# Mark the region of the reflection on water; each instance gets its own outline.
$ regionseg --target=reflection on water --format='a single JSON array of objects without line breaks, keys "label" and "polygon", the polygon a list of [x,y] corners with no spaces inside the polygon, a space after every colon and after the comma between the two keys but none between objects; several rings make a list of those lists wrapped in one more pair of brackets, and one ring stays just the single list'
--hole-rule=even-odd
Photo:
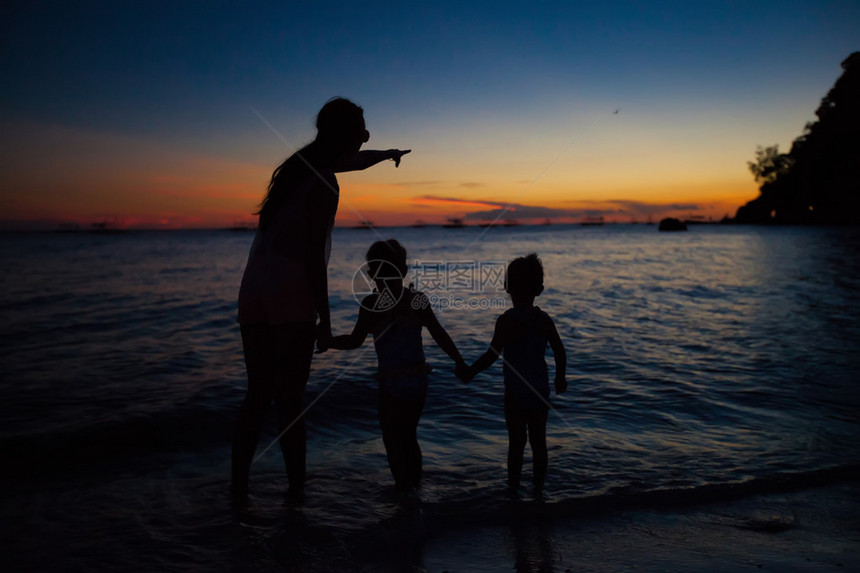
[{"label": "reflection on water", "polygon": [[550,523],[546,522],[524,520],[512,523],[510,527],[509,551],[514,555],[514,570],[518,573],[551,573],[555,571],[554,564],[556,557],[554,550],[554,541],[553,529]]}]

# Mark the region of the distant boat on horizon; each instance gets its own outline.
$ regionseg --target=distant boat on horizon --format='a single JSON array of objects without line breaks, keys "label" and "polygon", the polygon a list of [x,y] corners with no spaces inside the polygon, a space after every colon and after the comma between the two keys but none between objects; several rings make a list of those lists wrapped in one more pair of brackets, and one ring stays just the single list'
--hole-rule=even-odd
[{"label": "distant boat on horizon", "polygon": [[423,228],[427,227],[427,226],[426,222],[420,219],[417,219],[412,225],[413,228]]},{"label": "distant boat on horizon", "polygon": [[448,223],[441,225],[445,228],[463,228],[467,226],[465,224],[462,218],[448,218]]},{"label": "distant boat on horizon", "polygon": [[707,224],[710,222],[705,216],[701,215],[690,215],[684,219],[684,222],[689,225],[692,224]]},{"label": "distant boat on horizon", "polygon": [[54,230],[54,232],[59,233],[74,233],[83,232],[78,223],[62,223],[57,226]]},{"label": "distant boat on horizon", "polygon": [[54,230],[54,232],[61,233],[82,233],[105,234],[120,234],[129,232],[129,229],[122,227],[123,219],[116,217],[110,221],[106,219],[98,222],[91,223],[89,227],[82,228],[78,223],[61,223]]},{"label": "distant boat on horizon", "polygon": [[358,224],[348,228],[355,230],[373,230],[374,226],[371,221],[365,220]]},{"label": "distant boat on horizon", "polygon": [[254,223],[235,221],[232,226],[226,228],[226,230],[236,232],[254,231],[257,229],[257,225]]},{"label": "distant boat on horizon", "polygon": [[99,234],[119,234],[128,232],[128,229],[119,227],[116,222],[103,221],[92,223],[88,232]]},{"label": "distant boat on horizon", "polygon": [[658,228],[658,231],[687,231],[687,224],[684,222],[676,218],[665,218],[660,221]]},{"label": "distant boat on horizon", "polygon": [[598,217],[586,217],[582,220],[581,225],[586,226],[601,226],[605,224],[604,216],[600,216]]},{"label": "distant boat on horizon", "polygon": [[497,220],[487,221],[482,222],[477,225],[478,227],[485,228],[497,226],[508,227],[519,226],[521,223],[517,220],[512,218],[508,218],[501,222]]}]

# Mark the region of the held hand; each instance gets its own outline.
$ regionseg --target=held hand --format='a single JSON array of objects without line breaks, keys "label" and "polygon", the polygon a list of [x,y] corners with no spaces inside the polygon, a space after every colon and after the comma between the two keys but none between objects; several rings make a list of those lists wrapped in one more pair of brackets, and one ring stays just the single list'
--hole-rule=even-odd
[{"label": "held hand", "polygon": [[395,161],[395,167],[399,167],[402,156],[411,152],[411,150],[404,150],[392,149],[388,151],[392,155],[391,159]]},{"label": "held hand", "polygon": [[316,338],[317,354],[325,352],[329,347],[332,338],[331,327],[330,323],[325,323],[321,322],[317,327]]},{"label": "held hand", "polygon": [[461,362],[456,365],[455,370],[455,375],[463,382],[467,384],[474,378],[474,373],[472,369],[463,362]]},{"label": "held hand", "polygon": [[565,376],[556,375],[555,380],[555,387],[557,395],[564,393],[567,389],[568,385]]}]

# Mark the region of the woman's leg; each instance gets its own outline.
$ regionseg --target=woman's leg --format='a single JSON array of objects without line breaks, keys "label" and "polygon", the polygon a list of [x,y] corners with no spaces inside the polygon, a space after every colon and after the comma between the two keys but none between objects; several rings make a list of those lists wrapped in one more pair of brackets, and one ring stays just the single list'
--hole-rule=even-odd
[{"label": "woman's leg", "polygon": [[276,345],[275,352],[278,357],[277,390],[275,397],[278,415],[278,428],[281,435],[280,444],[288,477],[290,491],[296,493],[301,492],[304,486],[306,470],[306,444],[307,436],[305,418],[302,414],[304,391],[309,377],[315,339],[314,323],[296,323],[277,327]]},{"label": "woman's leg", "polygon": [[378,413],[380,428],[382,435],[389,467],[398,489],[405,488],[408,481],[406,469],[403,439],[403,427],[400,409],[396,399],[386,391],[380,388],[378,395]]},{"label": "woman's leg", "polygon": [[231,487],[234,494],[241,496],[247,493],[250,467],[260,434],[265,413],[272,398],[273,376],[275,368],[270,349],[271,337],[268,327],[264,325],[242,325],[241,331],[248,382],[247,393],[240,407],[234,430],[232,450]]},{"label": "woman's leg", "polygon": [[508,484],[510,488],[515,488],[519,487],[521,476],[524,451],[527,437],[525,420],[511,399],[506,396],[504,407],[506,424],[509,438],[509,444],[507,460],[508,470]]},{"label": "woman's leg", "polygon": [[422,454],[417,439],[417,426],[424,406],[425,398],[411,399],[398,398],[380,388],[379,395],[379,421],[390,469],[395,480],[396,488],[404,490],[420,485],[422,470]]},{"label": "woman's leg", "polygon": [[543,407],[536,413],[530,415],[528,421],[528,439],[531,447],[533,459],[533,480],[535,489],[540,492],[543,488],[548,464],[548,456],[546,440],[546,426],[548,414],[548,408]]}]

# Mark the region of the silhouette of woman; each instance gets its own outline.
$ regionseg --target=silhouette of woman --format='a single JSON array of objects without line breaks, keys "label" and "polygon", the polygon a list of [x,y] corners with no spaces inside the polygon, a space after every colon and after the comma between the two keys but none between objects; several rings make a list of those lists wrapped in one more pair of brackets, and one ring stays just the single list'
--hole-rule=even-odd
[{"label": "silhouette of woman", "polygon": [[304,419],[301,414],[303,393],[308,380],[315,339],[319,350],[327,349],[331,336],[327,280],[327,266],[339,193],[335,172],[364,169],[389,158],[397,165],[408,150],[358,151],[369,138],[361,107],[344,98],[335,98],[326,103],[317,115],[315,140],[286,159],[274,172],[259,211],[259,223],[243,276],[239,294],[238,313],[248,380],[247,393],[238,413],[233,438],[231,489],[235,497],[243,498],[247,495],[250,468],[267,408],[274,401],[277,408],[280,438],[291,493],[300,495],[305,482],[306,432]]}]

